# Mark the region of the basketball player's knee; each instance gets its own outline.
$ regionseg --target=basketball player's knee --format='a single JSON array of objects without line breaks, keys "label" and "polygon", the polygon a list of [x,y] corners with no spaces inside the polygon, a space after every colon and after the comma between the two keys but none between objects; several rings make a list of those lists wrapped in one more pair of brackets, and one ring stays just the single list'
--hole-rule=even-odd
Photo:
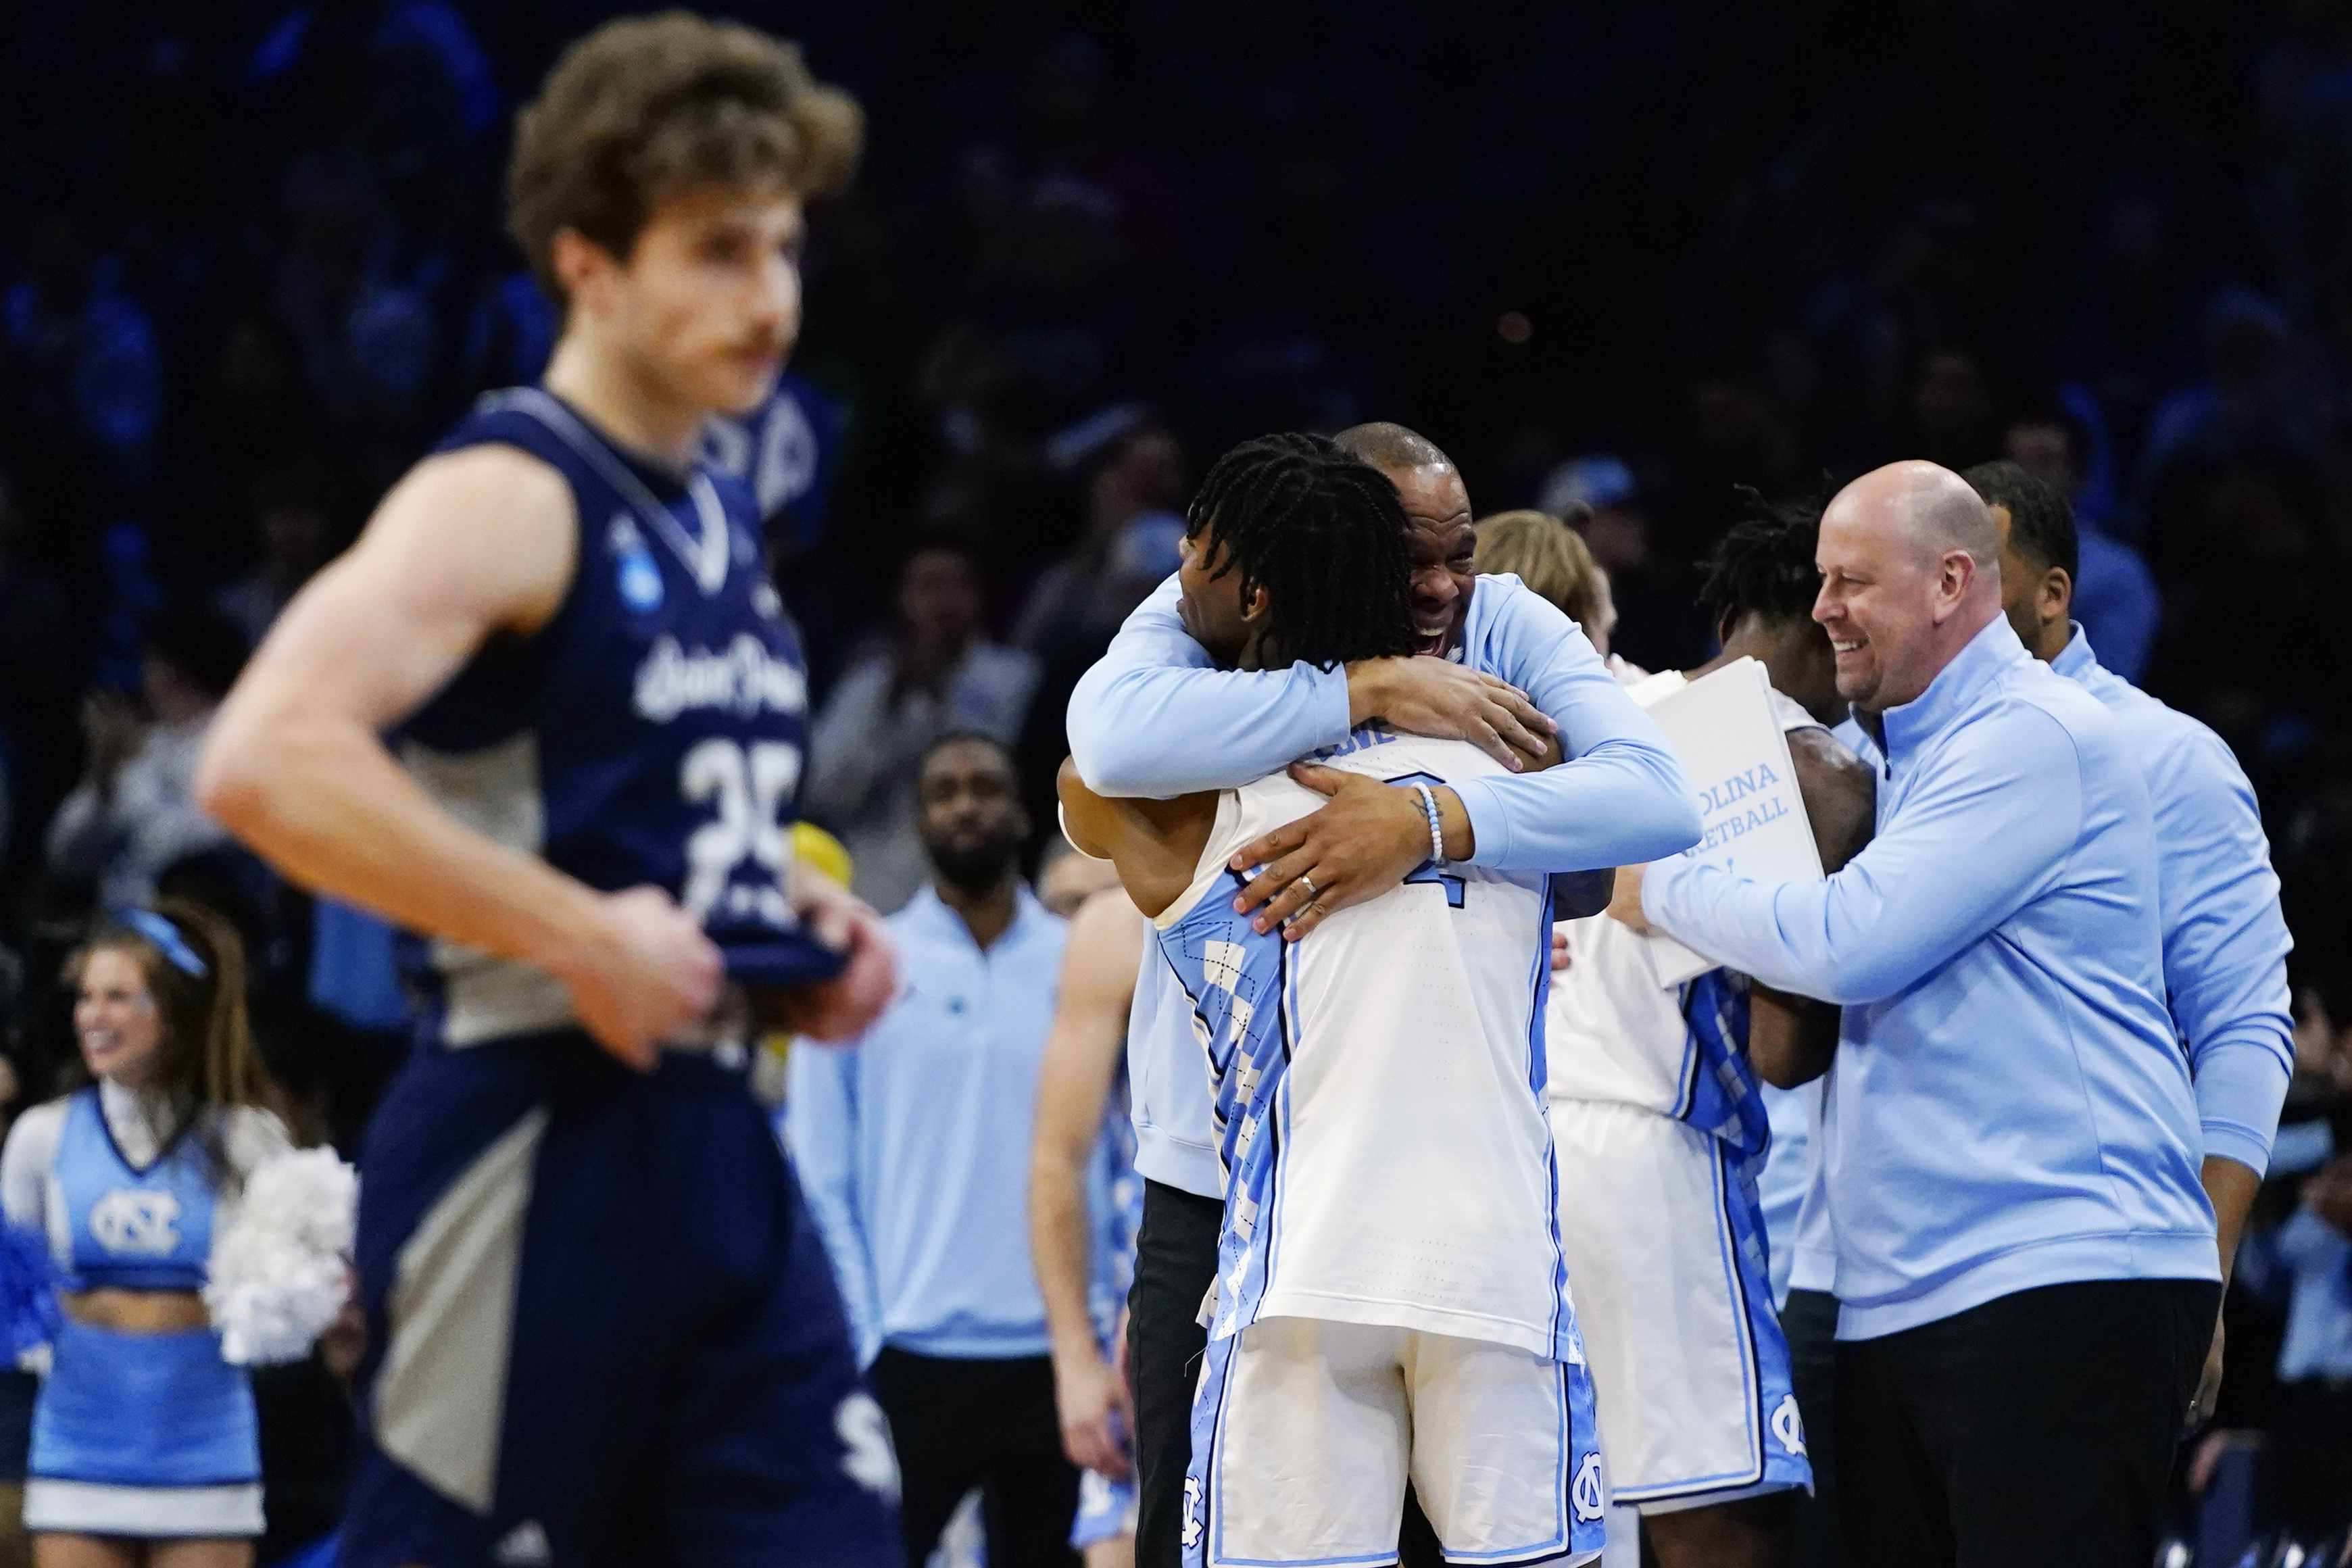
[{"label": "basketball player's knee", "polygon": [[1660,1568],[1780,1568],[1786,1560],[1792,1492],[1780,1491],[1662,1515],[1645,1516],[1642,1522],[1652,1553]]}]

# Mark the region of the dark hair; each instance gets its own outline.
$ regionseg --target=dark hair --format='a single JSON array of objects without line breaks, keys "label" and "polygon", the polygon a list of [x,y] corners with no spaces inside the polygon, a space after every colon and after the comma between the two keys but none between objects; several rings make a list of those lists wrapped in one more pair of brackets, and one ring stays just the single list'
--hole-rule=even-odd
[{"label": "dark hair", "polygon": [[1772,624],[1808,621],[1820,590],[1821,574],[1815,562],[1820,510],[1816,504],[1776,505],[1767,502],[1757,490],[1742,486],[1745,514],[1726,531],[1698,563],[1703,577],[1697,603],[1711,626],[1719,628],[1755,616]]},{"label": "dark hair", "polygon": [[1961,475],[1988,506],[2001,506],[2010,513],[2009,542],[2021,559],[2040,570],[2063,569],[2072,583],[2079,576],[2079,541],[2071,504],[2063,493],[2014,461],[1998,460],[1972,466]]},{"label": "dark hair", "polygon": [[200,602],[178,601],[165,605],[147,618],[142,628],[142,646],[146,652],[164,660],[215,700],[225,697],[235,683],[248,655],[245,633],[220,610]]},{"label": "dark hair", "polygon": [[953,555],[965,563],[976,578],[985,583],[987,576],[987,558],[981,546],[970,533],[950,528],[934,526],[924,529],[907,539],[900,548],[897,574],[901,581],[908,565],[921,555],[938,553]]},{"label": "dark hair", "polygon": [[1270,600],[1265,646],[1285,662],[1300,660],[1327,668],[1352,659],[1412,654],[1420,643],[1412,621],[1411,528],[1395,488],[1381,473],[1320,436],[1285,432],[1244,442],[1221,457],[1207,475],[1186,513],[1188,540],[1213,527],[1217,575],[1237,571],[1243,601],[1263,587]]},{"label": "dark hair", "polygon": [[919,758],[916,773],[918,779],[926,772],[933,757],[949,747],[966,744],[977,744],[996,752],[1009,772],[1017,777],[1018,768],[1011,747],[997,736],[976,729],[960,728],[948,731],[933,739],[925,746]]},{"label": "dark hair", "polygon": [[796,47],[751,28],[676,11],[609,22],[569,47],[560,58],[535,100],[519,113],[508,180],[509,228],[542,287],[558,301],[563,297],[551,263],[554,236],[569,227],[625,261],[656,201],[702,182],[733,184],[772,179],[802,197],[823,195],[846,181],[864,137],[862,112],[846,92],[814,81]]},{"label": "dark hair", "polygon": [[[101,949],[126,952],[137,960],[162,1026],[151,1089],[165,1124],[152,1128],[162,1147],[192,1124],[198,1127],[215,1179],[231,1178],[224,1143],[224,1118],[210,1113],[247,1107],[278,1110],[278,1095],[253,1042],[247,1014],[244,945],[228,921],[198,903],[159,898],[147,909],[120,912],[105,920],[68,962],[68,978],[78,987],[88,958]],[[78,1081],[87,1081],[88,1072],[77,1055],[71,1068]]]}]

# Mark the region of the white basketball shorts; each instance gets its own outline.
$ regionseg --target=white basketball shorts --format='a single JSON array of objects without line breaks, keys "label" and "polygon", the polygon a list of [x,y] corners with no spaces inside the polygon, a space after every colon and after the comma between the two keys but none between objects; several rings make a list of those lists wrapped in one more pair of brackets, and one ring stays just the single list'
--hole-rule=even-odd
[{"label": "white basketball shorts", "polygon": [[1639,1108],[1610,1101],[1561,1100],[1549,1108],[1559,1172],[1560,1234],[1591,1372],[1612,1502],[1654,1515],[1811,1482],[1783,1337],[1771,1304],[1760,1214],[1727,1146],[1687,1124]]},{"label": "white basketball shorts", "polygon": [[1399,1328],[1280,1317],[1263,1319],[1209,1348],[1197,1405],[1184,1531],[1187,1563],[1218,1568],[1394,1563],[1405,1488],[1409,1477],[1450,1563],[1482,1565],[1587,1563],[1600,1553],[1605,1487],[1591,1432],[1590,1386],[1583,1368],[1506,1345]]}]

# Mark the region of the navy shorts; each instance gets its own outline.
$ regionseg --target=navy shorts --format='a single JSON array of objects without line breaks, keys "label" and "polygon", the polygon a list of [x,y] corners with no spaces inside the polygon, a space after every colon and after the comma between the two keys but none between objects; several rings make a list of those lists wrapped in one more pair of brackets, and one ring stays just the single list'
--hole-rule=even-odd
[{"label": "navy shorts", "polygon": [[576,1031],[455,1050],[420,1050],[393,1081],[371,1127],[362,1158],[356,1262],[372,1347],[362,1372],[361,1456],[344,1524],[343,1568],[592,1568],[665,1564],[893,1568],[901,1562],[895,1465],[882,1415],[858,1375],[841,1304],[819,1236],[771,1128],[739,1073],[701,1056],[669,1054],[650,1077],[628,1072]]}]

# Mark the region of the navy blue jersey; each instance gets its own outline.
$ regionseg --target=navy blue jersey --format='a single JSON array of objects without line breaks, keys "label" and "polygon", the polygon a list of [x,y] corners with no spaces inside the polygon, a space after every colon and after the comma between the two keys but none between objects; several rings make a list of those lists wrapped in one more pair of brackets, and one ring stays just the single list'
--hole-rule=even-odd
[{"label": "navy blue jersey", "polygon": [[[401,761],[459,820],[601,890],[657,885],[699,917],[727,953],[730,976],[755,984],[787,984],[831,975],[840,961],[802,931],[789,904],[790,831],[807,742],[806,682],[800,646],[761,564],[756,503],[740,481],[699,466],[683,480],[631,458],[555,396],[533,387],[488,394],[441,440],[439,452],[494,442],[517,447],[557,468],[572,489],[578,529],[574,578],[556,615],[532,637],[496,636],[400,731]],[[425,952],[429,1037],[459,1046],[572,1023],[564,989],[550,974],[443,941]]]}]

